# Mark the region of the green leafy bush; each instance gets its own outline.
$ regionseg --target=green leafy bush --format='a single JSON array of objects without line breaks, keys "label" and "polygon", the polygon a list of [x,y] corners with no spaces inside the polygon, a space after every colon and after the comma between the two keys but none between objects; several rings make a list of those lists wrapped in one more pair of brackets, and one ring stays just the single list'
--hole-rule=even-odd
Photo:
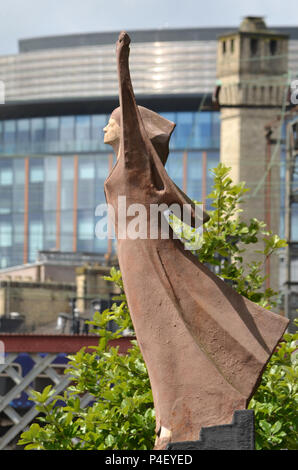
[{"label": "green leafy bush", "polygon": [[248,407],[254,410],[255,413],[256,449],[271,449],[276,450],[281,449],[298,450],[298,338],[298,334],[285,334],[282,341],[270,361],[262,377],[261,383],[251,401]]},{"label": "green leafy bush", "polygon": [[[26,445],[26,449],[65,450],[76,450],[139,449],[143,450],[152,448],[154,443],[155,416],[152,401],[152,395],[147,371],[136,341],[132,340],[132,345],[128,354],[122,355],[118,354],[118,347],[109,347],[108,341],[122,337],[121,333],[132,326],[124,294],[119,298],[123,301],[120,306],[115,303],[110,311],[106,310],[102,314],[96,313],[91,324],[98,328],[93,331],[100,335],[98,346],[93,347],[93,352],[86,352],[85,348],[81,349],[78,353],[70,357],[69,367],[66,371],[72,377],[72,384],[68,387],[63,396],[57,396],[51,401],[54,392],[50,385],[42,393],[34,392],[32,398],[36,404],[36,408],[43,416],[37,418],[41,424],[35,423],[21,435],[20,444]],[[108,279],[122,287],[121,274],[114,267]],[[87,393],[95,399],[95,403],[82,408],[79,399]],[[120,328],[115,334],[106,329],[110,320],[115,320]],[[54,406],[61,399],[64,403],[63,407]]]},{"label": "green leafy bush", "polygon": [[[220,277],[229,282],[240,294],[261,305],[269,308],[276,305],[279,294],[271,289],[264,289],[264,267],[268,258],[286,246],[286,241],[266,229],[266,224],[254,218],[247,223],[239,219],[239,214],[244,211],[240,208],[244,201],[244,196],[249,189],[245,188],[244,183],[234,184],[229,176],[230,168],[220,164],[212,170],[213,182],[212,192],[207,197],[212,200],[211,206],[212,210],[208,212],[210,219],[204,226],[204,230],[201,235],[200,247],[198,251],[194,251],[200,261],[207,264],[220,273]],[[180,233],[178,224],[178,233],[184,240],[188,240],[190,249],[193,240],[194,244],[198,242],[196,238],[195,230],[184,225],[182,234]],[[257,261],[246,264],[243,258],[248,249],[253,253],[253,246],[262,241],[265,249],[255,251]]]},{"label": "green leafy bush", "polygon": [[[56,396],[51,387],[47,387],[42,393],[34,392],[32,398],[42,416],[38,418],[40,424],[35,423],[21,435],[19,443],[27,449],[83,449],[87,450],[120,449],[124,450],[143,449],[153,449],[155,419],[151,389],[145,364],[136,341],[133,341],[128,355],[119,355],[117,348],[109,347],[109,341],[120,336],[125,329],[133,330],[124,292],[120,272],[113,267],[110,277],[106,278],[122,289],[121,305],[114,304],[112,309],[96,315],[91,323],[98,328],[94,331],[99,334],[99,343],[92,353],[83,349],[71,357],[67,372],[73,379],[63,396]],[[214,178],[213,192],[209,196],[212,200],[210,219],[205,226],[199,250],[196,254],[201,261],[220,269],[220,276],[230,282],[239,293],[267,308],[271,307],[276,293],[269,289],[264,289],[263,264],[267,258],[285,245],[285,241],[265,230],[265,224],[253,218],[249,223],[241,222],[237,216],[240,211],[239,206],[246,191],[243,184],[234,185],[229,177],[229,168],[220,165],[213,170]],[[297,356],[294,352],[298,341],[297,335],[287,335],[266,368],[262,381],[249,406],[255,410],[256,426],[256,444],[258,449],[297,449]],[[244,268],[243,255],[246,245],[252,247],[259,240],[264,240],[263,261],[254,262]],[[87,393],[95,399],[91,406],[81,407],[80,397]],[[182,237],[191,244],[195,233],[191,229],[183,227]],[[120,326],[116,334],[106,330],[106,326],[111,319]],[[56,406],[58,399],[64,401],[64,407]]]}]

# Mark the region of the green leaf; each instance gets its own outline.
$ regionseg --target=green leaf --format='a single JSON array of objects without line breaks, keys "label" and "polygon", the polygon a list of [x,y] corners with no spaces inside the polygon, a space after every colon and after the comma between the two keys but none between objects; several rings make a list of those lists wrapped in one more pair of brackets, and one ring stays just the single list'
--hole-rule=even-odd
[{"label": "green leaf", "polygon": [[65,423],[66,427],[67,426],[72,422],[73,414],[71,411],[69,411],[66,416]]},{"label": "green leaf", "polygon": [[52,389],[52,385],[47,385],[49,386],[45,387],[40,397],[40,402],[42,403],[46,402],[51,395],[52,395],[51,390]]},{"label": "green leaf", "polygon": [[271,426],[267,421],[263,420],[259,421],[259,423],[260,426],[266,434],[270,435],[271,433]]},{"label": "green leaf", "polygon": [[106,437],[105,441],[106,445],[110,447],[114,444],[115,440],[113,436],[110,434]]},{"label": "green leaf", "polygon": [[279,432],[282,426],[282,423],[279,421],[278,421],[274,423],[271,428],[271,434],[275,434]]},{"label": "green leaf", "polygon": [[38,443],[33,443],[26,445],[24,449],[27,450],[40,450],[44,449],[42,445]]},{"label": "green leaf", "polygon": [[30,429],[31,437],[34,438],[37,436],[41,428],[40,427],[38,423],[33,423],[30,427]]}]

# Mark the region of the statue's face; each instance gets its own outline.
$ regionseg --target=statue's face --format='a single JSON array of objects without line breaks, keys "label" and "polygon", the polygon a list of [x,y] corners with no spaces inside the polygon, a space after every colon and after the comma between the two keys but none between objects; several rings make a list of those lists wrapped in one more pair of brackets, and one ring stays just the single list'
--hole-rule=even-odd
[{"label": "statue's face", "polygon": [[120,128],[116,121],[112,118],[111,117],[106,127],[103,129],[104,133],[104,143],[107,144],[111,144],[111,145],[120,139]]}]

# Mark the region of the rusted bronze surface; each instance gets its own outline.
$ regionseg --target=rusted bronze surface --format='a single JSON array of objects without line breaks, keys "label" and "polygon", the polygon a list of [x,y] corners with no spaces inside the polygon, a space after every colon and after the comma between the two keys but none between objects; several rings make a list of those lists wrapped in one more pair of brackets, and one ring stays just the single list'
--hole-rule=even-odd
[{"label": "rusted bronze surface", "polygon": [[[231,423],[235,410],[245,409],[257,385],[265,366],[288,324],[286,319],[259,306],[240,295],[197,260],[193,254],[186,250],[179,239],[162,239],[160,235],[157,239],[118,239],[118,257],[129,308],[139,344],[147,366],[152,388],[156,415],[156,449],[164,449],[169,442],[197,440],[201,427]],[[118,156],[117,162],[104,184],[107,202],[114,207],[116,234],[118,226],[118,196],[125,196],[129,204],[182,204],[190,203],[189,199],[170,179],[164,167],[168,152],[168,143],[174,124],[149,111],[137,107],[131,83],[128,61],[130,39],[126,33],[121,33],[117,45],[120,107],[112,114],[110,124],[119,129],[118,139],[115,131],[109,142],[108,135],[110,129],[107,125],[105,142],[112,144]],[[196,220],[193,204],[191,209],[192,223]],[[209,219],[205,213],[204,221]]]}]

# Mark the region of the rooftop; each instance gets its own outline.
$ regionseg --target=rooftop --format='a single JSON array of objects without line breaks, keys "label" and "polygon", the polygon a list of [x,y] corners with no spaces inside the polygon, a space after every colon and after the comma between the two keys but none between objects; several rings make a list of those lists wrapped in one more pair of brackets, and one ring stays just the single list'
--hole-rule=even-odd
[{"label": "rooftop", "polygon": [[[85,46],[107,45],[114,44],[117,40],[120,31],[112,32],[98,32],[78,34],[51,36],[22,39],[19,42],[19,52],[29,52],[47,49],[54,49]],[[204,28],[159,29],[127,31],[131,38],[133,43],[156,42],[187,41],[215,41],[217,37],[235,30],[239,27],[206,27]],[[270,28],[284,34],[288,34],[291,39],[298,39],[298,26],[289,27],[277,26]],[[256,17],[247,17],[242,22],[243,28],[247,28],[248,24],[257,27],[263,22],[256,21]]]}]

